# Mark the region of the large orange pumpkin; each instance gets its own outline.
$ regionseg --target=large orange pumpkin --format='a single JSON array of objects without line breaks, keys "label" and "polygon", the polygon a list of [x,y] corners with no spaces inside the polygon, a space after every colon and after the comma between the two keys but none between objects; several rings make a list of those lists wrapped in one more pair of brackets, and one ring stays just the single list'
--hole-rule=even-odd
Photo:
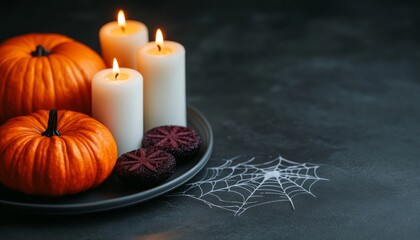
[{"label": "large orange pumpkin", "polygon": [[0,127],[0,183],[9,188],[26,194],[49,196],[60,196],[78,193],[97,186],[103,182],[111,173],[115,165],[117,157],[117,145],[110,131],[102,124],[88,115],[72,111],[41,110],[26,116],[21,116],[10,119]]},{"label": "large orange pumpkin", "polygon": [[49,109],[53,108],[71,110],[91,115],[91,80],[94,74],[105,67],[103,59],[94,51],[87,46],[70,38],[59,34],[37,33],[31,33],[10,38],[0,44],[0,124],[11,117],[26,115],[40,109]]}]

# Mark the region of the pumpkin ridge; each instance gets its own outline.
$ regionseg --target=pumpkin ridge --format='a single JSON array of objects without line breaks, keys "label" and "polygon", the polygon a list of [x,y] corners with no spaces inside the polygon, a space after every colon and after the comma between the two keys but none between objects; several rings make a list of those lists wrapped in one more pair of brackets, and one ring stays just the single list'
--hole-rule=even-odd
[{"label": "pumpkin ridge", "polygon": [[[97,170],[97,178],[95,179],[96,183],[100,183],[99,182],[104,180],[111,175],[117,159],[117,150],[116,145],[111,147],[108,143],[105,148],[106,150],[100,154],[96,154],[95,163],[97,165],[101,166],[100,168],[96,168]],[[105,138],[112,137],[112,136],[109,131],[106,135],[108,135],[109,136],[104,136],[104,131],[101,131],[101,134],[96,137],[95,136],[95,140],[99,142],[103,141],[100,139]],[[104,163],[103,164],[103,160],[107,155],[111,155],[109,156],[115,155],[116,157],[112,160],[114,161],[108,161]],[[95,141],[90,140],[89,139],[93,144],[94,142]]]},{"label": "pumpkin ridge", "polygon": [[[8,148],[14,151],[11,153],[9,152],[10,150],[5,151],[6,156],[4,157],[9,160],[6,163],[4,167],[4,169],[12,169],[15,171],[10,171],[7,175],[10,178],[16,178],[16,175],[18,175],[16,172],[18,161],[15,159],[17,155],[16,156],[16,152],[20,152],[24,150],[22,149],[13,148],[14,146],[13,144],[13,147],[10,147]],[[4,184],[8,183],[6,178],[6,174],[1,174],[2,176],[2,183]],[[7,184],[7,186],[12,187],[14,190],[15,186],[13,185],[17,183],[13,182],[10,186],[10,184]],[[5,177],[3,180],[3,176]],[[12,157],[9,156],[11,155]]]},{"label": "pumpkin ridge", "polygon": [[[72,179],[73,177],[73,173],[77,175],[82,174],[84,179],[83,184],[84,184],[83,188],[91,188],[96,182],[92,181],[92,179],[96,179],[97,175],[95,169],[96,166],[93,166],[92,161],[82,160],[85,159],[91,159],[92,153],[92,149],[77,137],[63,136],[62,139],[70,146],[78,146],[73,148],[78,150],[79,154],[79,158],[80,160],[76,162],[72,160],[72,165],[69,165],[70,173]],[[95,171],[95,176],[96,177],[88,179],[91,181],[87,182],[88,175],[90,176],[92,175],[92,171]],[[75,164],[77,164],[78,168],[78,170],[82,170],[81,171],[75,172],[71,170],[75,168]],[[87,153],[85,152],[88,152],[89,157],[88,157],[81,152]],[[81,151],[81,147],[83,147],[83,151]],[[89,163],[89,166],[87,167],[87,163]],[[90,173],[88,174],[86,175],[86,173]],[[73,151],[72,154],[74,155]],[[79,169],[82,168],[84,169]]]},{"label": "pumpkin ridge", "polygon": [[[32,162],[31,171],[32,169],[31,174],[27,174],[28,176],[32,176],[30,180],[28,177],[27,182],[30,182],[30,189],[36,189],[40,188],[36,185],[38,184],[36,177],[38,175],[37,170],[37,168],[36,168],[39,164],[40,159],[42,159],[40,155],[45,152],[43,149],[43,147],[44,149],[46,144],[44,139],[40,138],[33,138],[33,142],[37,142],[37,149],[33,158],[32,159],[31,164]],[[29,141],[25,144],[29,145]]]},{"label": "pumpkin ridge", "polygon": [[[77,87],[77,91],[75,91],[80,98],[78,99],[89,99],[89,103],[84,103],[91,105],[90,100],[90,87],[88,87],[88,85],[90,86],[91,85],[91,81],[78,81],[76,80],[79,79],[86,79],[87,76],[83,74],[83,68],[89,66],[85,66],[81,67],[79,62],[76,60],[65,55],[62,55],[63,58],[66,57],[67,63],[68,65],[72,66],[72,71],[67,71],[67,73],[72,75],[72,79],[76,79],[75,80],[74,82]],[[79,104],[83,105],[83,102]],[[89,90],[89,92],[86,91]]]},{"label": "pumpkin ridge", "polygon": [[[64,171],[63,172],[64,175],[63,176],[64,179],[69,179],[70,172],[71,170],[71,164],[70,166],[71,161],[69,156],[68,153],[68,148],[67,141],[60,136],[60,140],[62,141],[63,147],[63,155],[62,153],[63,158],[62,159]],[[75,181],[75,178],[71,178],[70,176],[70,179],[72,179],[72,181]],[[68,188],[64,191],[67,192],[69,191]],[[74,192],[74,188],[72,191]],[[73,185],[75,184],[70,184]]]},{"label": "pumpkin ridge", "polygon": [[[110,150],[108,148],[104,148],[106,152],[95,152],[91,151],[92,146],[96,146],[103,141],[101,140],[110,136],[103,136],[102,131],[98,131],[101,130],[102,126],[99,126],[93,122],[90,123],[86,122],[82,125],[87,125],[91,126],[96,125],[90,129],[85,129],[81,130],[79,127],[77,135],[72,136],[82,135],[86,136],[82,139],[85,141],[80,141],[80,136],[74,138],[76,139],[88,149],[90,150],[89,152],[91,159],[95,159],[92,163],[95,167],[95,180],[93,185],[95,186],[111,174],[105,175],[108,169],[112,169],[114,165],[108,166],[108,162],[104,162],[103,159]],[[105,167],[103,164],[103,162],[107,164]],[[99,129],[97,130],[91,130],[93,129]],[[115,160],[116,162],[116,157]]]},{"label": "pumpkin ridge", "polygon": [[[91,86],[92,82],[91,81],[89,82],[85,81],[80,84],[79,85],[79,93],[83,93],[83,94],[88,100],[88,105],[91,106]],[[78,71],[83,77],[84,78],[89,78],[89,76],[87,74],[87,73],[84,68],[86,67],[86,66],[79,64],[76,60],[72,60],[73,62],[77,62],[76,64]],[[90,114],[91,114],[91,111],[85,113]],[[90,68],[92,68],[95,66],[91,67],[90,65]]]},{"label": "pumpkin ridge", "polygon": [[[90,49],[86,49],[86,47],[78,43],[68,44],[64,43],[56,47],[61,49],[59,51],[63,51],[69,48],[73,49],[75,45],[80,45],[77,47],[85,49],[85,51],[71,51],[72,55],[68,54],[69,50],[60,55],[62,61],[66,61],[67,64],[72,66],[73,68],[72,74],[79,77],[75,78],[74,76],[72,79],[91,79],[91,76],[89,76],[87,69],[98,69],[96,68],[104,69],[105,67],[102,59],[98,57],[94,51]],[[76,81],[77,88],[78,88],[77,92],[78,96],[82,95],[80,99],[88,99],[88,103],[81,103],[81,105],[86,104],[91,105],[91,81]],[[93,58],[97,58],[97,61],[80,61],[80,59],[91,59]],[[100,67],[98,64],[98,61],[102,63]],[[90,111],[87,111],[86,114],[90,114]]]},{"label": "pumpkin ridge", "polygon": [[68,131],[71,131],[71,128],[74,126],[72,125],[78,123],[73,120],[78,117],[72,116],[74,117],[69,117],[67,113],[75,113],[72,111],[66,111],[58,110],[58,116],[59,120],[57,124],[57,128],[61,135],[62,136],[68,135]]},{"label": "pumpkin ridge", "polygon": [[[79,158],[82,158],[82,152],[80,148],[81,147],[74,143],[76,139],[71,138],[67,136],[62,136],[64,137],[60,137],[65,147],[64,146],[65,154],[64,152],[65,160],[64,158],[65,164],[65,171],[66,175],[65,179],[71,179],[68,183],[72,186],[78,185],[76,186],[81,189],[76,189],[76,187],[73,189],[68,189],[67,191],[74,193],[75,192],[81,191],[82,189],[89,188],[90,186],[86,181],[85,177],[86,173],[86,171],[74,171],[75,167],[75,164],[77,164],[77,169],[80,170],[80,165],[84,166],[81,164],[81,160],[77,161],[70,161],[69,150],[70,149],[74,150],[70,153],[72,154],[71,158],[75,160],[74,155],[76,155],[73,151],[77,149],[78,150]],[[75,182],[74,179],[77,179],[76,176],[79,176],[83,175],[83,186],[80,186],[81,182]],[[66,147],[69,146],[73,146],[69,148]],[[83,149],[84,151],[87,149]]]},{"label": "pumpkin ridge", "polygon": [[21,94],[22,94],[21,98],[23,99],[21,109],[26,113],[31,113],[33,108],[33,103],[35,84],[36,68],[34,67],[38,66],[38,63],[37,58],[30,58],[28,61],[27,68],[25,68],[25,74],[24,81],[23,81],[26,86],[27,87],[23,86],[22,89]]},{"label": "pumpkin ridge", "polygon": [[[80,86],[79,82],[85,81],[85,78],[80,78],[80,76],[76,76],[73,71],[77,71],[76,70],[73,65],[69,65],[70,61],[63,55],[57,55],[50,58],[52,63],[54,59],[53,70],[55,65],[57,64],[54,76],[60,76],[60,80],[53,82],[53,86],[57,93],[61,94],[61,101],[55,101],[54,107],[61,109],[70,109],[69,105],[76,106],[80,109],[84,109],[82,112],[85,113],[85,110],[86,107],[82,101],[87,98],[84,96],[80,96]],[[72,69],[70,72],[67,68]]]},{"label": "pumpkin ridge", "polygon": [[86,176],[90,175],[86,170],[85,163],[82,152],[87,149],[80,149],[80,146],[74,143],[74,139],[59,136],[60,140],[62,144],[63,149],[61,158],[64,169],[63,174],[65,174],[66,183],[66,187],[64,190],[65,193],[70,193],[72,194],[81,191],[77,189],[79,188],[87,189],[91,187],[86,181]]},{"label": "pumpkin ridge", "polygon": [[[14,121],[4,123],[3,125],[8,127],[10,130],[10,132],[24,132],[18,136],[13,136],[13,138],[20,138],[28,136],[28,137],[41,136],[41,134],[44,128],[43,124],[38,121],[34,116],[18,116],[20,117],[15,117]],[[0,131],[0,136],[2,132],[7,130],[2,130],[4,131]],[[3,139],[0,137],[0,138],[2,141]],[[8,130],[7,133],[9,132]]]},{"label": "pumpkin ridge", "polygon": [[[0,133],[0,144],[1,142],[0,149],[0,157],[3,159],[7,159],[7,161],[1,161],[0,166],[4,166],[0,168],[0,172],[4,169],[9,169],[11,165],[15,163],[15,161],[11,160],[10,159],[8,155],[16,156],[15,152],[9,153],[10,149],[14,149],[12,150],[17,151],[13,146],[16,146],[20,144],[15,142],[25,141],[25,139],[21,137],[15,136],[9,137],[10,133],[13,129],[13,125],[11,128],[3,129]],[[0,179],[7,175],[5,174],[0,174]]]},{"label": "pumpkin ridge", "polygon": [[31,131],[34,131],[34,133],[36,128],[36,134],[42,135],[43,131],[48,127],[48,116],[49,112],[46,110],[39,110],[39,111],[25,117],[17,117],[15,118],[16,122],[19,118],[19,121],[30,121],[32,125],[28,126],[28,129],[33,128],[35,128]]},{"label": "pumpkin ridge", "polygon": [[[8,93],[15,90],[16,88],[21,89],[24,85],[24,81],[19,81],[20,77],[15,77],[21,75],[25,73],[27,68],[28,63],[27,59],[17,59],[13,66],[8,73],[7,78],[1,81],[5,81],[3,97],[3,102],[2,102],[4,113],[2,116],[2,123],[11,116],[15,114],[15,112],[20,112],[23,110],[18,106],[22,106],[22,95],[13,94]],[[21,94],[23,91],[17,91]]]},{"label": "pumpkin ridge", "polygon": [[[16,45],[18,44],[6,41],[0,44],[0,55],[2,59],[25,59],[32,57],[29,53],[29,48],[28,44],[22,44]],[[3,62],[0,62],[1,63],[3,64]]]},{"label": "pumpkin ridge", "polygon": [[[18,141],[23,139],[26,137],[31,137],[33,136],[33,132],[29,132],[25,135],[20,135],[18,136],[14,135],[13,132],[18,131],[23,128],[19,128],[13,124],[8,124],[6,123],[2,125],[8,128],[8,130],[4,130],[0,131],[0,142],[1,144],[0,149],[5,149],[9,148],[12,143],[13,145],[15,141]],[[3,145],[7,143],[7,145],[5,146]],[[11,135],[12,133],[12,136],[9,135]]]},{"label": "pumpkin ridge", "polygon": [[[13,150],[12,152],[8,152],[7,156],[5,157],[9,158],[9,160],[10,164],[8,169],[13,169],[13,171],[11,171],[11,177],[8,173],[10,179],[20,179],[19,177],[21,168],[21,165],[25,166],[27,165],[23,162],[27,160],[21,157],[22,155],[27,157],[26,154],[22,154],[27,152],[27,148],[29,148],[30,144],[28,143],[33,143],[35,139],[33,138],[27,138],[29,137],[25,138],[17,139],[17,141],[14,141],[13,145],[9,145],[9,150],[7,151]],[[15,189],[20,185],[23,183],[25,185],[27,180],[25,179],[26,180],[22,180],[18,181],[18,180],[13,181],[12,185],[11,185],[13,189]],[[25,178],[29,176],[28,174],[24,174],[22,175],[26,177]]]},{"label": "pumpkin ridge", "polygon": [[[68,81],[70,80],[66,78],[66,77],[62,68],[65,67],[62,63],[60,55],[52,56],[50,58],[51,68],[54,78],[52,82],[52,85],[56,94],[60,94],[62,98],[62,101],[68,102],[69,100],[72,104],[74,102],[73,101],[67,97],[68,93],[67,91],[69,87]],[[61,106],[60,101],[58,101],[55,97],[53,106],[58,109],[62,109],[66,107]]]},{"label": "pumpkin ridge", "polygon": [[[62,117],[63,121],[69,126],[66,130],[63,125],[61,129],[62,133],[62,138],[68,142],[70,138],[72,141],[76,141],[86,149],[88,150],[89,159],[95,160],[90,162],[91,166],[90,165],[91,170],[95,171],[95,176],[94,180],[91,185],[96,186],[100,184],[104,179],[110,175],[109,170],[112,169],[115,164],[111,166],[107,161],[104,161],[104,157],[106,157],[103,152],[95,152],[91,150],[95,148],[93,147],[100,144],[104,144],[103,139],[106,139],[110,136],[103,136],[104,125],[102,125],[97,121],[90,118],[86,118],[86,114],[78,113],[77,116],[71,115],[68,120],[66,115],[69,115],[70,111],[66,111],[66,112]],[[77,131],[74,131],[70,128],[74,128],[75,124],[78,126]],[[105,149],[107,152],[110,150],[106,147]]]},{"label": "pumpkin ridge", "polygon": [[35,94],[33,98],[33,99],[37,99],[37,100],[33,106],[33,107],[32,111],[36,111],[36,109],[41,108],[46,108],[42,106],[46,106],[49,105],[51,108],[55,106],[56,98],[54,94],[47,94],[50,92],[56,92],[54,84],[54,80],[52,68],[50,61],[50,57],[46,58],[39,59],[43,62],[42,67],[42,77],[41,75],[42,82],[42,86],[44,86],[39,89],[43,92],[39,94],[42,96],[41,99],[35,98]]},{"label": "pumpkin ridge", "polygon": [[[92,122],[85,118],[89,115],[87,115],[83,113],[66,110],[67,111],[59,110],[58,113],[59,118],[63,120],[58,122],[58,128],[60,132],[63,135],[69,135],[74,136],[79,133],[83,130],[88,129],[88,132],[92,132],[90,127],[89,129],[88,127],[90,123]],[[75,126],[77,126],[77,131],[74,131]],[[81,135],[86,134],[84,133],[82,134],[78,134]]]},{"label": "pumpkin ridge", "polygon": [[[2,101],[0,104],[0,111],[1,113],[5,113],[5,109],[7,109],[7,106],[5,106],[7,103],[6,99],[5,94],[7,83],[8,82],[4,79],[8,79],[9,72],[10,73],[13,69],[13,64],[1,64],[0,62],[0,72],[3,72],[4,76],[5,77],[0,80],[0,95],[2,99]],[[0,119],[0,123],[4,122],[5,120],[5,116],[1,116]],[[4,68],[6,68],[4,71],[3,67],[4,66],[5,66]]]},{"label": "pumpkin ridge", "polygon": [[[61,138],[57,136],[54,136],[50,138],[45,137],[44,140],[48,146],[44,152],[41,152],[43,157],[44,162],[43,163],[45,168],[37,173],[42,174],[37,177],[44,180],[39,184],[42,184],[37,191],[43,191],[43,195],[60,195],[66,192],[66,186],[63,175],[64,175],[62,169],[57,170],[57,159],[62,159],[63,153],[63,148]],[[58,178],[62,181],[56,181],[63,184],[54,184],[54,179],[56,179]]]},{"label": "pumpkin ridge", "polygon": [[[95,129],[96,133],[94,137],[96,141],[102,143],[104,146],[104,151],[100,153],[96,159],[96,163],[97,165],[100,161],[102,164],[98,164],[102,167],[101,168],[97,168],[99,178],[102,174],[102,181],[109,177],[111,174],[116,163],[118,155],[117,148],[117,146],[115,142],[107,141],[109,142],[103,142],[103,139],[113,138],[113,136],[108,128],[104,125],[98,121],[95,120],[96,124]],[[107,156],[116,156],[111,160],[113,161],[109,160],[105,162],[104,161],[105,158],[110,158]]]}]

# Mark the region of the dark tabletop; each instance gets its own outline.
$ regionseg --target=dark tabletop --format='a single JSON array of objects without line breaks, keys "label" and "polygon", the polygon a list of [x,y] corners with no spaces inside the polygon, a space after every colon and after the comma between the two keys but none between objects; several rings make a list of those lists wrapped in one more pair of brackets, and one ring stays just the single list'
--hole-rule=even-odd
[{"label": "dark tabletop", "polygon": [[[420,19],[419,1],[265,1],[228,0],[224,1],[110,1],[68,0],[62,1],[27,1],[12,1],[2,6],[0,40],[30,32],[52,32],[64,34],[86,44],[99,52],[98,30],[104,23],[114,20],[117,8],[125,9],[128,18],[144,22],[153,33],[158,26],[164,29],[168,38],[183,44],[187,53],[187,101],[204,115],[210,123],[214,133],[214,150],[205,168],[222,166],[227,159],[236,158],[233,165],[255,158],[253,164],[263,164],[280,156],[291,161],[316,165],[319,179],[312,186],[309,193],[294,196],[292,200],[294,207],[287,201],[274,202],[249,208],[240,215],[222,208],[210,207],[206,202],[188,197],[175,197],[163,196],[134,206],[113,211],[71,216],[39,216],[5,213],[0,213],[0,239],[263,239],[418,239],[420,232]],[[190,181],[199,181],[204,175],[204,170]]]}]

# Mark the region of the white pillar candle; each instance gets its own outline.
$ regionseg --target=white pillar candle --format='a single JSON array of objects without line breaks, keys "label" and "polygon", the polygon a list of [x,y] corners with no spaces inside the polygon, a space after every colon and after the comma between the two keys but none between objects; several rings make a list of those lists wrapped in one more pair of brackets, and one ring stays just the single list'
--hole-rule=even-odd
[{"label": "white pillar candle", "polygon": [[102,70],[95,74],[92,81],[92,116],[109,128],[117,144],[119,156],[126,152],[140,148],[143,135],[143,77],[138,71],[127,68],[118,68],[118,63],[114,59],[114,68]]},{"label": "white pillar candle", "polygon": [[137,52],[137,59],[138,69],[144,78],[144,130],[147,131],[155,127],[165,125],[173,125],[186,126],[187,122],[186,107],[186,90],[185,67],[185,49],[181,44],[171,41],[163,41],[162,33],[158,30],[156,36],[156,40],[140,47]]},{"label": "white pillar candle", "polygon": [[145,44],[149,41],[147,26],[141,22],[132,20],[125,20],[124,14],[121,9],[118,14],[118,21],[109,22],[101,27],[99,33],[99,37],[102,55],[108,67],[112,67],[112,62],[113,58],[117,58],[121,67],[125,67],[135,69],[137,68],[136,59],[136,51],[138,47]]}]

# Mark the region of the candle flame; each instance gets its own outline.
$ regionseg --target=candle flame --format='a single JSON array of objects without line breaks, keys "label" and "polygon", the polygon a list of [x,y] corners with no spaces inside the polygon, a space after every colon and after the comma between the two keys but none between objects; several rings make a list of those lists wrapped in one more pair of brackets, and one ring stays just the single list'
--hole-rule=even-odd
[{"label": "candle flame", "polygon": [[156,33],[156,35],[155,42],[159,50],[160,51],[163,45],[164,40],[163,39],[163,35],[161,30],[159,28]]},{"label": "candle flame", "polygon": [[115,78],[115,80],[118,80],[118,75],[119,77],[120,71],[119,66],[116,58],[114,58],[113,61],[113,75]]},{"label": "candle flame", "polygon": [[118,24],[123,31],[125,31],[126,22],[124,12],[121,10],[119,10],[118,15]]}]

